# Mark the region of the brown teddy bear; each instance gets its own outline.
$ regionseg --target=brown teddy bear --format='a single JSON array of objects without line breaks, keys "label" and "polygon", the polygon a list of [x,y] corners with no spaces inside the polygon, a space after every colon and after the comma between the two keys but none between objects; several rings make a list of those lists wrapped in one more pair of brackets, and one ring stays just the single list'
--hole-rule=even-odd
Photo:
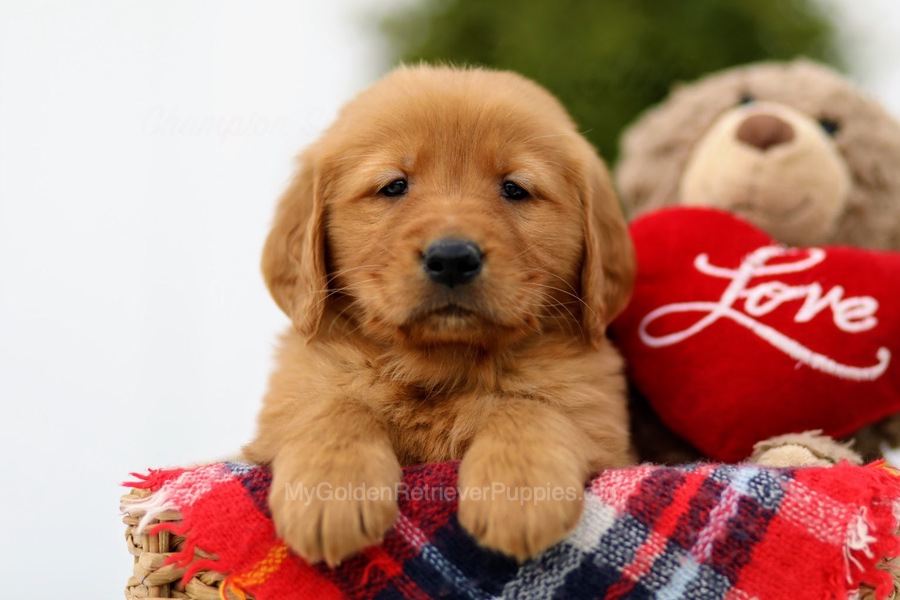
[{"label": "brown teddy bear", "polygon": [[[624,133],[615,178],[629,217],[673,204],[708,206],[730,211],[760,227],[777,240],[796,246],[835,244],[881,249],[900,250],[900,126],[882,107],[830,68],[804,60],[785,63],[759,63],[715,73],[696,82],[678,86],[664,102],[646,112]],[[696,452],[666,431],[645,402],[635,402],[635,440],[647,460],[677,462],[697,458]],[[846,457],[843,447],[828,449],[821,437],[811,435],[770,440],[757,449],[777,463],[789,451],[788,463],[815,463],[823,452],[828,460]],[[900,414],[856,432],[853,448],[867,460],[880,456],[880,445],[900,446]]]}]

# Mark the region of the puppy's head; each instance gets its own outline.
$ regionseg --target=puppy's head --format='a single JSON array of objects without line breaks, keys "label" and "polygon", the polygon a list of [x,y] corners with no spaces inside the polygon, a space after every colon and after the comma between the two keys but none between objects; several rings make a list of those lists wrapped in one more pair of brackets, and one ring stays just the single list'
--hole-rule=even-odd
[{"label": "puppy's head", "polygon": [[315,336],[327,315],[350,318],[361,334],[380,341],[421,346],[456,343],[493,346],[564,324],[593,344],[599,343],[606,325],[626,302],[633,280],[633,257],[627,229],[605,167],[556,100],[536,84],[509,72],[407,66],[396,70],[351,101],[323,137],[303,154],[294,182],[282,198],[263,255],[263,272],[273,297],[303,335]]}]

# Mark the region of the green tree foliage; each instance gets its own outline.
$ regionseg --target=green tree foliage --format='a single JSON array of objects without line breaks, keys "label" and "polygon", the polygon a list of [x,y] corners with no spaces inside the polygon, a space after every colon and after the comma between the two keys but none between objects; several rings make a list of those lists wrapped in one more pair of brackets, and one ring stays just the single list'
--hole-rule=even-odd
[{"label": "green tree foliage", "polygon": [[384,16],[381,27],[396,58],[408,63],[422,61],[485,66],[514,70],[541,82],[561,99],[588,137],[607,158],[614,159],[620,133],[641,111],[665,98],[674,82],[691,80],[712,71],[747,62],[804,56],[842,67],[833,25],[814,0],[421,0]]}]

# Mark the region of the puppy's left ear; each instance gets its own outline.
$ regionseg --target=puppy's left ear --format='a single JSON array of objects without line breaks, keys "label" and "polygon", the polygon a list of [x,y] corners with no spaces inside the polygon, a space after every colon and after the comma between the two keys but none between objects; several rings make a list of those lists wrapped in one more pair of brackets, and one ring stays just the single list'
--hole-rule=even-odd
[{"label": "puppy's left ear", "polygon": [[582,308],[582,324],[587,339],[593,346],[598,347],[605,335],[606,326],[622,311],[627,303],[633,288],[636,268],[634,249],[618,199],[612,187],[607,167],[591,147],[588,157],[582,199],[584,214],[584,254],[581,277],[581,295],[585,304]]}]

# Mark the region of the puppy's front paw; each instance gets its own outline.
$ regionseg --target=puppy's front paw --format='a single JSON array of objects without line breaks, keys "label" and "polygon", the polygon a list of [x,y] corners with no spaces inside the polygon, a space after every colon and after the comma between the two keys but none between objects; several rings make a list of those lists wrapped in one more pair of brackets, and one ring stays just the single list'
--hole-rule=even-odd
[{"label": "puppy's front paw", "polygon": [[522,561],[535,556],[565,538],[578,522],[583,506],[583,483],[577,469],[551,464],[547,460],[510,462],[486,453],[470,452],[463,459],[459,472],[460,499],[458,517],[462,526],[469,531],[482,546],[499,551]]},{"label": "puppy's front paw", "polygon": [[324,561],[331,567],[337,566],[345,558],[365,548],[379,543],[396,518],[398,511],[395,492],[401,479],[400,466],[394,456],[376,456],[345,456],[322,460],[306,456],[306,460],[279,457],[273,465],[273,476],[269,504],[277,533],[293,550],[310,563]]}]

